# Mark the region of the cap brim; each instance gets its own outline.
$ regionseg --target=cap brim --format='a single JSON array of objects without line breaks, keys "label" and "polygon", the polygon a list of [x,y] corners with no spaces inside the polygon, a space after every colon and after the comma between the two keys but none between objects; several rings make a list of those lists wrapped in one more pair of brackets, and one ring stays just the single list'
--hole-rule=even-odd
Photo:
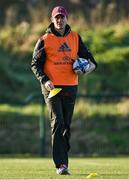
[{"label": "cap brim", "polygon": [[68,16],[64,13],[57,13],[51,17],[56,17],[58,15],[62,15],[67,17]]}]

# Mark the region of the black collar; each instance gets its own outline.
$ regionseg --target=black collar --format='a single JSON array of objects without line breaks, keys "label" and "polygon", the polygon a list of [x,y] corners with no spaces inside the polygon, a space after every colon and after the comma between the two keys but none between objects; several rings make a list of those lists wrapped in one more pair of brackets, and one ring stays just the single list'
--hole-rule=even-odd
[{"label": "black collar", "polygon": [[52,33],[57,36],[63,36],[63,37],[67,35],[67,33],[68,35],[71,30],[70,26],[68,24],[66,25],[64,35],[62,35],[58,32],[55,30],[54,25],[52,22],[48,27],[47,31],[45,32],[50,33]]}]

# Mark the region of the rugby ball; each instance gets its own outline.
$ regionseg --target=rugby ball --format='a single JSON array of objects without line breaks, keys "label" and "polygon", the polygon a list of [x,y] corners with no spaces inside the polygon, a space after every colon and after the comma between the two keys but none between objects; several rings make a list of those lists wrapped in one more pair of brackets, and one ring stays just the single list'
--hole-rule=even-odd
[{"label": "rugby ball", "polygon": [[75,73],[80,74],[85,74],[88,70],[90,67],[89,61],[87,59],[81,58],[79,58],[75,60],[73,64],[73,69]]}]

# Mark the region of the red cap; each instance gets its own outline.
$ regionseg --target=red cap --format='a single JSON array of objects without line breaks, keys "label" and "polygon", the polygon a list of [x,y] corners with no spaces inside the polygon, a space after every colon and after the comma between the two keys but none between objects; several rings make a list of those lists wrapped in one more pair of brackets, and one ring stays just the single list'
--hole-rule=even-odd
[{"label": "red cap", "polygon": [[54,17],[55,17],[60,14],[66,16],[68,16],[68,12],[66,10],[63,6],[59,6],[55,7],[52,11],[52,12],[51,16]]}]

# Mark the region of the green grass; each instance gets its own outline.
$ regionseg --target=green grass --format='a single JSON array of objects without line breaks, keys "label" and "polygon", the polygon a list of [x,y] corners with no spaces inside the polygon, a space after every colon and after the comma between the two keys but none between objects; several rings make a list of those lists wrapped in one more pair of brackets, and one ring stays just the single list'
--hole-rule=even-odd
[{"label": "green grass", "polygon": [[14,105],[4,104],[0,104],[0,112],[3,113],[8,113],[6,114],[13,113],[17,113],[23,115],[28,115],[39,116],[41,109],[41,105],[39,104],[30,104],[23,106]]},{"label": "green grass", "polygon": [[0,161],[0,179],[88,179],[86,178],[88,174],[94,172],[98,173],[98,177],[95,178],[98,179],[129,179],[129,158],[127,157],[122,158],[124,157],[119,158],[117,157],[115,158],[70,158],[70,167],[69,167],[71,174],[70,176],[64,176],[56,175],[54,166],[52,160],[53,159],[43,158],[26,158],[28,159],[22,158],[1,158]]}]

